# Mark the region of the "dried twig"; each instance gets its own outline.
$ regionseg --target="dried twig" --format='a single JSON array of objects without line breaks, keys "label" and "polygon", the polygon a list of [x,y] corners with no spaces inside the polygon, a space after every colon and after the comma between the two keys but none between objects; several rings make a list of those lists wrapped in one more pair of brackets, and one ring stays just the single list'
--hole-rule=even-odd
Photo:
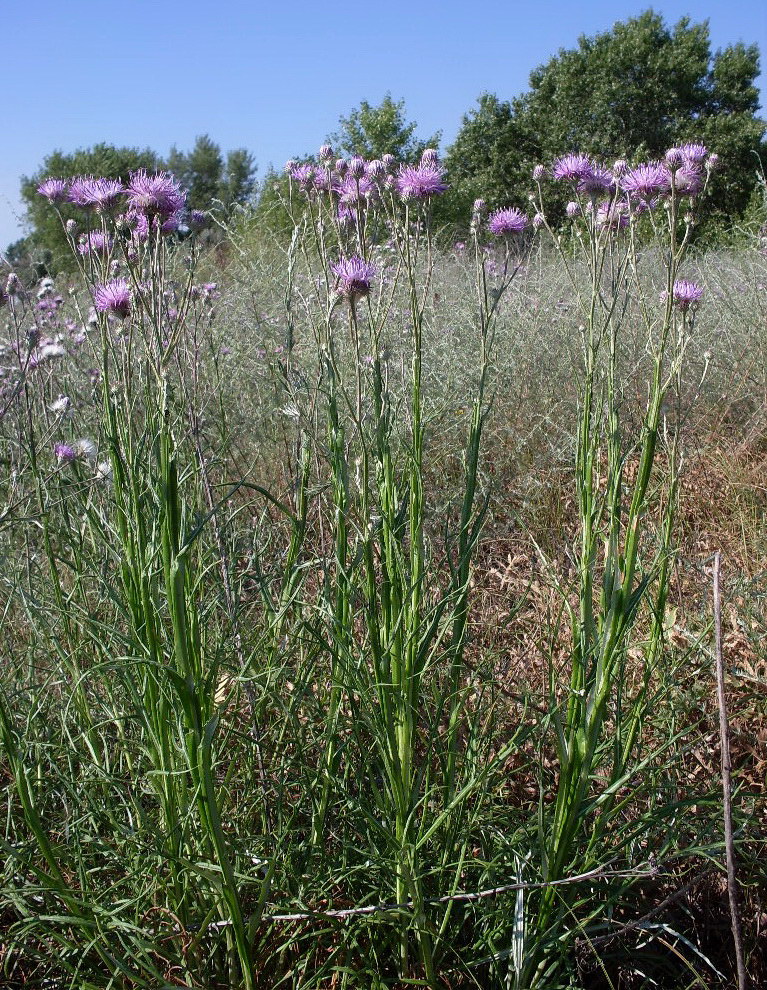
[{"label": "dried twig", "polygon": [[713,592],[717,691],[720,731],[725,843],[727,871],[727,885],[738,978],[738,990],[747,990],[749,981],[745,965],[742,938],[742,932],[739,908],[739,890],[736,877],[732,816],[731,787],[731,761],[730,738],[725,699],[723,654],[722,649],[720,580],[720,551],[714,553],[713,576]]}]

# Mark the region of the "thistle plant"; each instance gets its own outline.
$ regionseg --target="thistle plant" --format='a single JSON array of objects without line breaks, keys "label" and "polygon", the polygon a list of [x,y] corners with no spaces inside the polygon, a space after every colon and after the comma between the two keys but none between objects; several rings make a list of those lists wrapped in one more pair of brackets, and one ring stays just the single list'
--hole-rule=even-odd
[{"label": "thistle plant", "polygon": [[[586,286],[573,277],[572,284],[582,317],[583,363],[575,471],[580,542],[572,550],[577,576],[577,609],[564,590],[563,604],[572,618],[572,650],[568,683],[562,684],[552,668],[549,690],[549,722],[559,762],[552,810],[541,816],[538,844],[540,876],[546,884],[560,881],[577,868],[588,869],[598,864],[605,837],[622,805],[619,795],[637,771],[636,747],[643,719],[657,699],[652,686],[663,651],[664,625],[671,567],[680,460],[679,423],[664,423],[664,402],[678,385],[681,366],[701,288],[680,275],[706,179],[715,163],[701,144],[670,149],[664,162],[609,168],[583,155],[567,155],[552,164],[552,180],[569,184],[574,197],[566,211],[574,226],[576,250],[590,275]],[[561,953],[569,950],[561,932],[568,926],[577,890],[563,893],[550,885],[543,891],[525,923],[530,947],[510,972],[510,986],[552,986]],[[641,434],[628,436],[620,419],[622,396],[618,367],[622,331],[629,313],[638,311],[645,328],[651,372]],[[663,292],[655,297],[638,277],[638,254],[650,236],[661,249]],[[666,496],[654,534],[648,522],[654,468],[664,435],[670,438],[665,452]],[[546,223],[545,178],[539,171],[535,204],[568,273],[572,263],[560,239]],[[643,670],[639,688],[631,696],[626,671],[627,651],[638,642],[643,642]],[[650,632],[636,633],[643,606],[649,618]]]}]

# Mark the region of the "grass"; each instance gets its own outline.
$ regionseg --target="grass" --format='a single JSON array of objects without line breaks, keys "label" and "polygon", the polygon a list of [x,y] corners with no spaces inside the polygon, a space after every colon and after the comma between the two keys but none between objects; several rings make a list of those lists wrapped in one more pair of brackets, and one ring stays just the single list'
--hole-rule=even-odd
[{"label": "grass", "polygon": [[[7,986],[320,988],[361,987],[635,988],[729,986],[735,972],[726,895],[711,616],[711,554],[722,549],[736,828],[747,960],[754,986],[763,976],[765,662],[764,657],[765,258],[757,250],[694,255],[678,199],[652,224],[644,218],[619,235],[583,219],[580,236],[558,243],[553,231],[490,243],[479,219],[465,249],[440,247],[426,205],[389,195],[346,225],[293,189],[295,235],[288,246],[268,242],[243,219],[229,234],[226,263],[191,239],[115,240],[110,256],[82,255],[79,281],[34,289],[20,287],[8,303],[3,408],[1,753],[3,832],[0,963]],[[109,279],[113,264],[131,288],[132,315],[89,314],[89,285]],[[337,294],[331,265],[354,253],[376,266],[370,290]],[[700,309],[683,310],[658,298],[681,275],[706,290]],[[67,353],[44,353],[58,334]]]}]

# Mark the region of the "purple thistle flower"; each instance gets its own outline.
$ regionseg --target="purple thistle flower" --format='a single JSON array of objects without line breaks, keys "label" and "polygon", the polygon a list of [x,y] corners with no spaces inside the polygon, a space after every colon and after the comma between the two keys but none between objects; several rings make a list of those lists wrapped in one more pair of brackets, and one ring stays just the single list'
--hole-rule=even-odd
[{"label": "purple thistle flower", "polygon": [[37,192],[51,202],[57,204],[66,201],[68,197],[69,182],[65,180],[56,178],[48,178],[37,187]]},{"label": "purple thistle flower", "polygon": [[312,186],[315,174],[315,169],[313,165],[309,164],[294,164],[288,173],[291,180],[295,181],[303,191],[308,191]]},{"label": "purple thistle flower", "polygon": [[54,446],[54,453],[58,461],[62,463],[72,463],[76,458],[76,453],[74,449],[71,445],[62,443],[56,443]]},{"label": "purple thistle flower", "polygon": [[529,225],[528,217],[520,210],[512,207],[496,210],[488,217],[488,230],[495,235],[505,235],[522,233]]},{"label": "purple thistle flower", "polygon": [[338,158],[335,163],[335,170],[341,177],[345,176],[348,170],[348,162],[342,158]]},{"label": "purple thistle flower", "polygon": [[390,154],[384,154],[381,160],[385,166],[387,170],[392,171],[396,166],[396,157]]},{"label": "purple thistle flower", "polygon": [[545,217],[542,213],[538,212],[533,216],[532,225],[535,230],[540,229],[545,223]]},{"label": "purple thistle flower", "polygon": [[332,266],[332,270],[339,280],[337,290],[341,296],[348,298],[352,302],[368,294],[370,290],[370,283],[376,272],[375,268],[358,256],[353,256],[347,259],[343,259],[337,264]]},{"label": "purple thistle flower", "polygon": [[189,221],[190,227],[194,230],[199,230],[205,227],[207,223],[207,215],[204,211],[198,210],[192,210],[190,214]]},{"label": "purple thistle flower", "polygon": [[592,163],[590,172],[581,179],[577,187],[579,192],[591,195],[597,195],[608,191],[614,187],[615,179],[613,174],[610,170]]},{"label": "purple thistle flower", "polygon": [[580,204],[574,201],[572,201],[567,203],[566,208],[566,214],[570,219],[574,219],[580,216],[582,212],[581,209]]},{"label": "purple thistle flower", "polygon": [[96,310],[116,316],[121,319],[125,319],[130,314],[131,306],[131,294],[125,279],[119,278],[111,280],[104,284],[97,285],[94,291],[94,302]]},{"label": "purple thistle flower", "polygon": [[327,165],[332,161],[334,154],[332,146],[326,143],[320,147],[318,156],[320,161]]},{"label": "purple thistle flower", "polygon": [[556,180],[582,180],[591,174],[592,170],[591,162],[587,155],[572,153],[556,159],[554,163],[552,171],[553,178]]},{"label": "purple thistle flower", "polygon": [[695,164],[700,164],[708,154],[708,150],[706,146],[700,143],[687,143],[680,146],[678,150],[680,151],[682,156],[685,161]]},{"label": "purple thistle flower", "polygon": [[703,288],[696,283],[685,279],[681,279],[674,282],[672,294],[674,300],[680,310],[685,311],[691,307],[695,307],[702,297],[703,293]]},{"label": "purple thistle flower", "polygon": [[541,181],[545,178],[547,174],[545,166],[538,164],[534,166],[532,172],[532,176],[533,180],[537,182]]},{"label": "purple thistle flower", "polygon": [[621,188],[629,194],[648,199],[670,190],[671,183],[671,174],[666,166],[657,162],[643,164],[627,172],[620,181]]},{"label": "purple thistle flower", "polygon": [[348,175],[356,179],[362,178],[365,174],[366,166],[365,160],[359,156],[355,156],[348,162]]},{"label": "purple thistle flower", "polygon": [[85,255],[93,251],[97,252],[102,251],[106,253],[111,250],[112,244],[111,238],[107,236],[101,231],[95,230],[84,236],[78,244],[77,249],[80,254]]},{"label": "purple thistle flower", "polygon": [[92,208],[98,211],[106,210],[114,206],[125,189],[119,181],[105,178],[95,178],[91,176],[81,176],[72,180],[69,190],[69,200],[76,205],[87,208]]},{"label": "purple thistle flower", "polygon": [[336,191],[339,197],[339,203],[344,207],[349,208],[365,204],[376,192],[375,184],[369,179],[364,177],[357,179],[348,174],[341,183],[336,186]]},{"label": "purple thistle flower", "polygon": [[135,212],[150,215],[157,215],[167,218],[181,211],[186,204],[186,196],[177,180],[170,174],[164,171],[151,175],[143,169],[130,173],[130,180],[126,192],[129,203]]},{"label": "purple thistle flower", "polygon": [[403,200],[418,199],[426,199],[434,195],[440,194],[446,191],[447,186],[443,181],[443,171],[441,167],[422,164],[418,166],[401,166],[396,182],[397,189]]},{"label": "purple thistle flower", "polygon": [[426,148],[421,155],[420,165],[435,169],[439,167],[439,159],[437,150],[432,148]]}]

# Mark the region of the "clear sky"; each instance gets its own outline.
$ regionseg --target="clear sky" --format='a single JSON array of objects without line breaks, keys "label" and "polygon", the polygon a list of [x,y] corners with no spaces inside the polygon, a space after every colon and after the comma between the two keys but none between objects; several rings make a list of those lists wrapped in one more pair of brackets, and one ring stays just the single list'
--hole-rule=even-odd
[{"label": "clear sky", "polygon": [[[649,3],[620,0],[442,0],[384,0],[380,3],[309,0],[32,0],[6,0],[0,4],[3,28],[0,49],[0,92],[3,96],[0,148],[0,248],[20,236],[19,176],[33,173],[52,149],[68,151],[102,142],[151,148],[164,155],[173,144],[187,151],[198,134],[207,133],[225,149],[245,146],[255,155],[261,175],[270,162],[280,167],[288,157],[314,152],[345,114],[363,99],[378,104],[387,91],[406,102],[407,118],[416,120],[423,137],[441,129],[444,145],[454,138],[462,118],[484,90],[508,99],[526,90],[530,71],[561,49],[574,47],[580,34],[592,35],[648,8]],[[652,4],[670,26],[687,14],[694,23],[709,19],[713,51],[736,41],[758,44],[764,60],[767,55],[767,3],[763,0],[677,0]],[[765,72],[760,77],[763,108],[767,103]]]}]

